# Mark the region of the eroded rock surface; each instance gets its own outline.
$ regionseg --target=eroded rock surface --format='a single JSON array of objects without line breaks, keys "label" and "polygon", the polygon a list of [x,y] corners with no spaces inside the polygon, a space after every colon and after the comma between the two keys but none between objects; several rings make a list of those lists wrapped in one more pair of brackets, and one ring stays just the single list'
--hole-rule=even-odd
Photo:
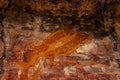
[{"label": "eroded rock surface", "polygon": [[93,1],[85,0],[49,0],[1,0],[0,3],[0,76],[1,80],[20,80],[20,71],[21,67],[17,64],[17,62],[23,60],[23,54],[28,51],[31,51],[33,46],[31,45],[35,44],[38,45],[42,43],[51,33],[56,31],[67,27],[71,27],[77,29],[77,31],[89,32],[94,35],[93,36],[93,41],[90,43],[81,44],[79,48],[69,55],[65,56],[57,56],[54,58],[54,62],[55,63],[51,64],[48,58],[42,57],[41,56],[39,60],[40,64],[30,68],[27,72],[28,72],[27,77],[28,75],[27,80],[32,80],[33,77],[34,79],[35,80],[47,80],[45,79],[54,80],[59,80],[57,79],[64,80],[91,80],[95,79],[102,80],[116,80],[119,78],[120,74],[120,67],[119,69],[120,62],[118,54],[116,55],[120,49],[119,41],[120,39],[120,21],[119,0],[91,0]]}]

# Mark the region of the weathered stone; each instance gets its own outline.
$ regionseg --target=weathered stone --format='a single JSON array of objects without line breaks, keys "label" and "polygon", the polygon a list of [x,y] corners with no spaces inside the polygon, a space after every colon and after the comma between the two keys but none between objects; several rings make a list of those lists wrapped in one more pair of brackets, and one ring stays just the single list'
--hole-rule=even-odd
[{"label": "weathered stone", "polygon": [[4,45],[1,39],[0,40],[0,59],[2,57],[4,50]]},{"label": "weathered stone", "polygon": [[118,22],[116,22],[115,26],[115,30],[120,44],[120,23]]},{"label": "weathered stone", "polygon": [[[0,58],[2,57],[4,49],[6,53],[6,57],[3,61],[3,57],[0,61],[0,65],[1,73],[3,72],[3,66],[4,68],[4,75],[2,76],[2,80],[8,79],[8,80],[12,79],[16,80],[19,78],[20,66],[16,63],[19,61],[24,60],[23,55],[25,52],[29,52],[32,51],[33,44],[37,45],[41,44],[42,41],[46,39],[47,36],[51,34],[51,32],[53,32],[62,28],[70,27],[72,26],[73,27],[77,26],[79,28],[78,32],[79,31],[89,32],[94,34],[94,40],[92,44],[90,44],[80,45],[79,49],[76,51],[67,56],[56,56],[54,60],[55,61],[52,65],[50,62],[47,58],[43,58],[43,57],[39,59],[40,64],[30,68],[27,75],[30,76],[34,76],[35,80],[59,79],[63,80],[86,79],[84,80],[92,79],[90,80],[98,79],[102,80],[103,79],[108,80],[106,79],[116,80],[116,74],[120,75],[119,74],[120,70],[116,61],[115,62],[115,58],[114,49],[113,51],[114,46],[112,41],[109,36],[115,32],[116,32],[118,38],[120,41],[120,11],[119,0],[0,0],[0,16],[0,24],[4,25],[0,28],[0,33],[2,30],[2,35],[0,35],[1,39],[0,40]],[[118,49],[120,50],[120,45]]]}]

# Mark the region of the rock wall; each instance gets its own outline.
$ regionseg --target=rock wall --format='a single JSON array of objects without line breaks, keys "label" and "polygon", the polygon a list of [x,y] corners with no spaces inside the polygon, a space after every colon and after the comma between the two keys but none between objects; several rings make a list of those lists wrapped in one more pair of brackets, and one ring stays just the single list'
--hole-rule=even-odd
[{"label": "rock wall", "polygon": [[61,29],[63,29],[67,27],[77,28],[77,31],[81,31],[87,33],[91,33],[93,37],[93,41],[89,43],[83,44],[81,44],[79,48],[69,55],[65,56],[56,56],[54,59],[54,63],[52,64],[51,65],[48,58],[40,57],[39,62],[40,62],[39,67],[34,66],[29,69],[26,80],[31,80],[33,79],[29,76],[33,76],[34,80],[89,80],[95,80],[93,79],[100,80],[119,80],[120,72],[119,74],[120,59],[119,55],[120,47],[120,13],[119,9],[120,5],[120,1],[118,0],[62,0],[0,0],[0,76],[1,80],[20,80],[20,71],[21,69],[17,63],[19,61],[23,60],[23,56],[25,52],[30,51],[31,51],[33,44],[38,45],[42,43],[51,33]]}]

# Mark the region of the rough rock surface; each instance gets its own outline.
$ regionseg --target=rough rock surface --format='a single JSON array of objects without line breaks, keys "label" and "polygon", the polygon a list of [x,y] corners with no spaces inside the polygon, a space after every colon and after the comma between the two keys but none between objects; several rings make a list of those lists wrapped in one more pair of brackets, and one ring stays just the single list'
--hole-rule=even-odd
[{"label": "rough rock surface", "polygon": [[42,57],[39,59],[40,64],[29,69],[26,80],[32,80],[31,77],[32,75],[34,78],[34,80],[119,80],[120,78],[120,58],[119,54],[120,50],[120,21],[119,0],[91,0],[93,1],[87,0],[58,0],[21,0],[0,0],[0,76],[1,80],[20,80],[20,68],[18,64],[17,63],[18,61],[23,60],[23,54],[28,51],[30,51],[33,44],[39,45],[44,39],[53,32],[58,30],[64,28],[71,26],[77,28],[78,28],[78,32],[79,31],[91,32],[93,35],[93,41],[89,43],[83,44],[81,44],[79,48],[69,55],[67,56],[56,56],[54,59],[54,63],[52,64],[51,65],[49,59]]}]

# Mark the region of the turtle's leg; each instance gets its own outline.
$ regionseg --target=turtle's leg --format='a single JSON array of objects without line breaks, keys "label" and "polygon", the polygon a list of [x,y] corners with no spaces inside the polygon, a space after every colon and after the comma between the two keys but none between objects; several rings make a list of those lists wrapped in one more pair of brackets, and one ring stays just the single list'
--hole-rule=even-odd
[{"label": "turtle's leg", "polygon": [[34,53],[34,55],[29,57],[28,58],[26,62],[24,61],[19,61],[18,64],[22,67],[31,67],[36,63],[39,58],[39,54],[38,53]]}]

